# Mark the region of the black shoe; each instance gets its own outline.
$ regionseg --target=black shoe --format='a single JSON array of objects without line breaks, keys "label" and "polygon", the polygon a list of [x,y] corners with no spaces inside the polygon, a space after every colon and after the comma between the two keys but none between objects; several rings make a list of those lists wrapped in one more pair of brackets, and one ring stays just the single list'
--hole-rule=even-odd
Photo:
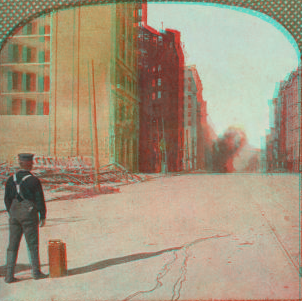
[{"label": "black shoe", "polygon": [[5,277],[4,281],[9,284],[10,283],[17,282],[20,280],[14,277],[8,277],[10,278]]},{"label": "black shoe", "polygon": [[39,272],[35,272],[33,275],[33,278],[36,280],[48,278],[48,275],[45,274],[40,271]]},{"label": "black shoe", "polygon": [[18,279],[14,277],[14,271],[17,258],[18,251],[9,251],[8,249],[7,254],[7,258],[6,271],[6,275],[4,280],[6,283],[10,283],[17,282],[18,280]]}]

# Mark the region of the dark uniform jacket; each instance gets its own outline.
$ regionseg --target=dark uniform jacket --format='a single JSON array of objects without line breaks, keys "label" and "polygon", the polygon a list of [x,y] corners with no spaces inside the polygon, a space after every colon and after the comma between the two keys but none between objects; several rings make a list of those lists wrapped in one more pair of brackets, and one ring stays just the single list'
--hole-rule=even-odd
[{"label": "dark uniform jacket", "polygon": [[[40,219],[46,219],[46,207],[45,202],[44,195],[41,183],[39,179],[31,174],[29,171],[21,170],[16,173],[17,183],[20,184],[22,178],[28,175],[32,175],[23,181],[20,186],[20,190],[24,198],[34,202],[36,208],[40,215]],[[4,199],[7,211],[9,211],[13,200],[16,196],[19,201],[24,201],[17,193],[16,185],[14,184],[13,175],[7,181],[5,189],[5,194]]]}]

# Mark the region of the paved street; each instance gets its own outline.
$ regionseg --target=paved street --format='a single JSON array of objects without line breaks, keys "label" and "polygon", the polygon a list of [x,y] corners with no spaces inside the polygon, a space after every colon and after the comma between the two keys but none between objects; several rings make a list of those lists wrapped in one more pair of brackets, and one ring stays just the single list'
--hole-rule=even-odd
[{"label": "paved street", "polygon": [[23,281],[8,285],[3,282],[8,232],[7,213],[0,213],[0,300],[169,300],[248,299],[299,299],[298,257],[299,249],[299,179],[298,175],[280,174],[271,175],[251,174],[208,175],[202,174],[192,174],[160,178],[137,184],[121,186],[119,191],[109,194],[94,195],[90,198],[83,194],[74,196],[73,200],[63,195],[55,199],[46,191],[47,198],[52,200],[47,202],[48,214],[47,225],[40,231],[40,252],[43,272],[48,273],[47,243],[49,239],[61,239],[67,244],[68,276],[55,279],[32,280],[25,242],[22,240],[18,261],[16,276]]}]

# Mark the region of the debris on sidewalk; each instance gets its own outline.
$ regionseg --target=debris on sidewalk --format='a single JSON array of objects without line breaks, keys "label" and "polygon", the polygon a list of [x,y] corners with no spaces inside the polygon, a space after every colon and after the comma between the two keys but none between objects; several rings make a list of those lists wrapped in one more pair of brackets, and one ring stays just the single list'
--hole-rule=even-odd
[{"label": "debris on sidewalk", "polygon": [[[113,163],[105,165],[99,168],[99,169],[96,175],[90,160],[86,160],[82,157],[70,157],[65,159],[61,158],[43,157],[36,157],[33,172],[41,181],[43,185],[46,189],[59,188],[58,186],[65,190],[69,186],[93,185],[96,181],[100,184],[107,184],[115,186],[118,185],[136,183],[144,181],[146,177],[131,172],[118,163]],[[4,184],[8,176],[14,173],[17,169],[18,164],[2,163],[0,166],[0,184]]]}]

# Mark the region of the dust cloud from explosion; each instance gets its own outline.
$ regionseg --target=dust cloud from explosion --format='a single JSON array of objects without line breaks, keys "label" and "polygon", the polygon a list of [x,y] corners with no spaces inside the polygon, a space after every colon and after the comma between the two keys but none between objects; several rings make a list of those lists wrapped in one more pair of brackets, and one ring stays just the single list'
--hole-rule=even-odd
[{"label": "dust cloud from explosion", "polygon": [[238,156],[242,148],[246,145],[247,141],[246,134],[242,129],[234,127],[230,127],[224,132],[223,136],[218,138],[213,144],[213,172],[230,173],[236,171],[234,167],[234,160],[236,156]]}]

